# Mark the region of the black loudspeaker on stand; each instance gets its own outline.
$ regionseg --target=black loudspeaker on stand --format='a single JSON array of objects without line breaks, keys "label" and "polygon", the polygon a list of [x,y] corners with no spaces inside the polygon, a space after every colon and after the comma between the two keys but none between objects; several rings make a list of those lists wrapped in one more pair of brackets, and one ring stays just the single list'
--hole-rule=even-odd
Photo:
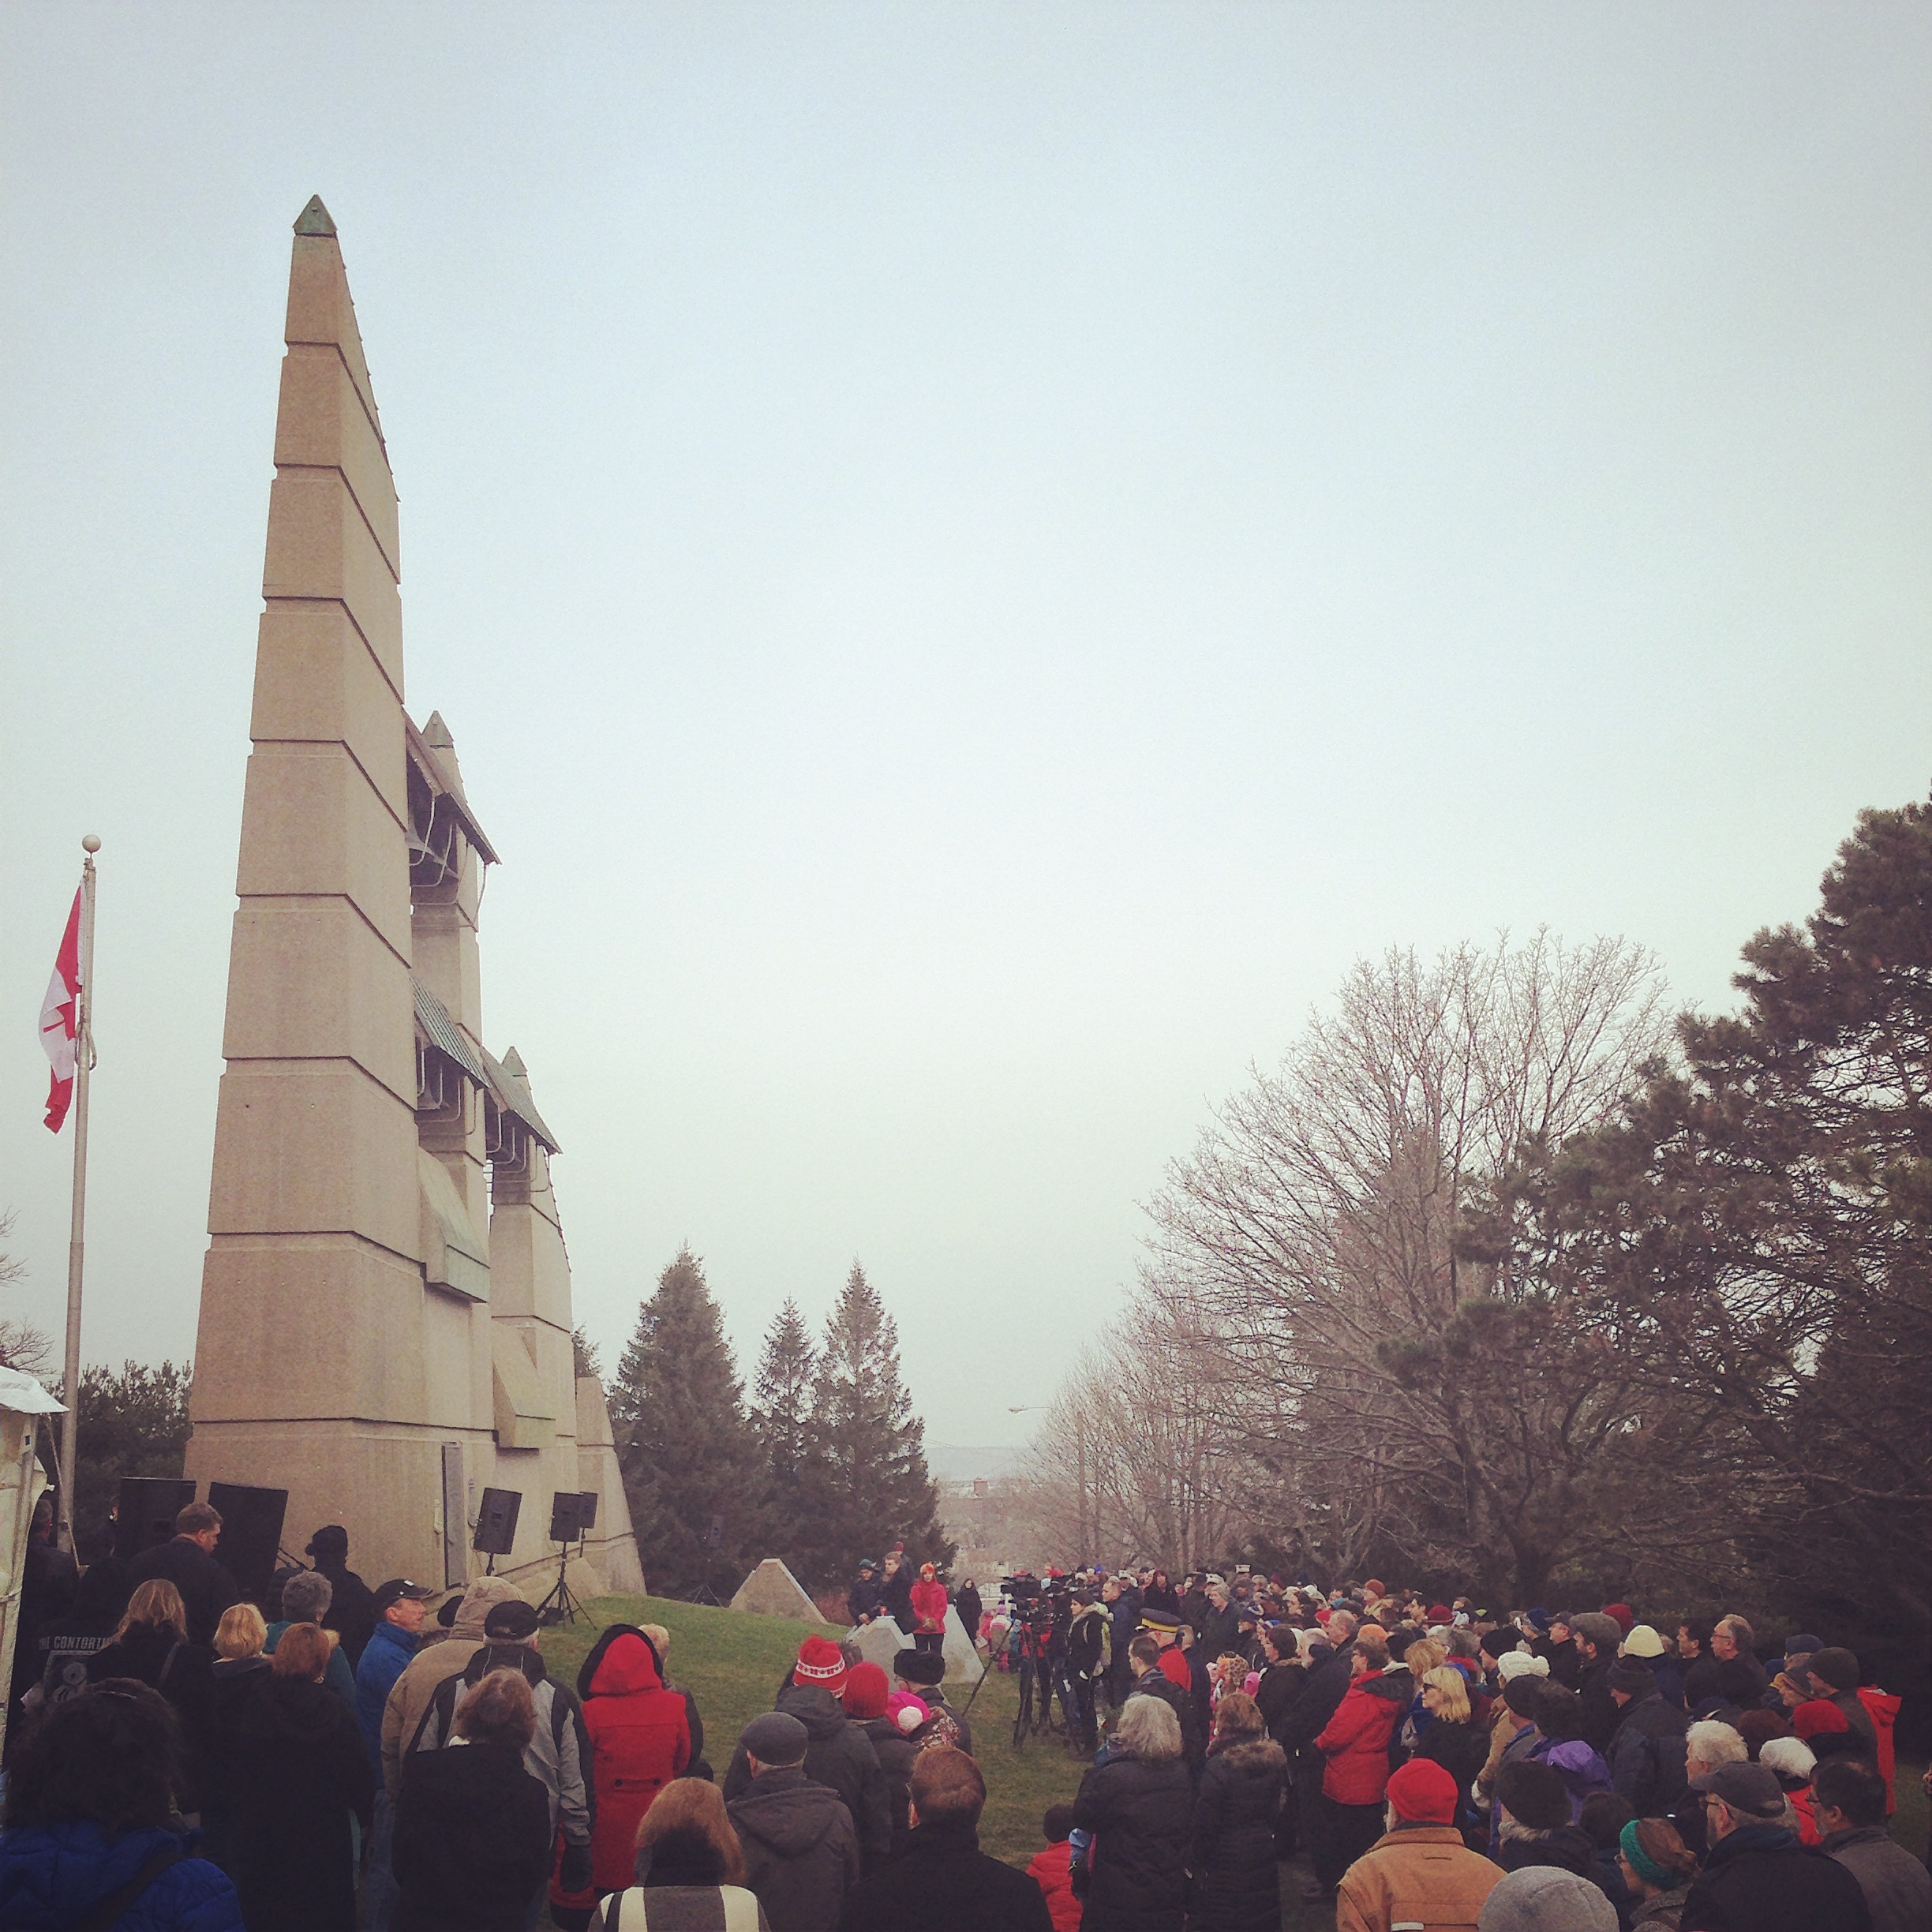
[{"label": "black loudspeaker on stand", "polygon": [[596,1492],[554,1492],[549,1539],[559,1544],[557,1580],[537,1609],[540,1619],[550,1624],[574,1622],[582,1607],[567,1582],[567,1566],[572,1542],[580,1544],[584,1536],[595,1523],[598,1499]]},{"label": "black loudspeaker on stand", "polygon": [[510,1554],[513,1549],[522,1498],[521,1492],[486,1486],[482,1491],[472,1544],[473,1551],[489,1556],[486,1574],[493,1574],[495,1556]]}]

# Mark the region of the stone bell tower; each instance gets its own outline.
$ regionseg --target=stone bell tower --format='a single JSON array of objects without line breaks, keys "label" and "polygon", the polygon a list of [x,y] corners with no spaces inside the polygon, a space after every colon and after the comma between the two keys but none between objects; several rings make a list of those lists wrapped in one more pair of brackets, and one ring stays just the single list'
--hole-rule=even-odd
[{"label": "stone bell tower", "polygon": [[372,1582],[392,1574],[455,1586],[483,1563],[468,1549],[477,1496],[485,1485],[519,1490],[524,1499],[510,1571],[544,1562],[552,1492],[596,1488],[601,1508],[586,1553],[610,1589],[643,1586],[600,1387],[575,1376],[569,1272],[549,1170],[556,1148],[514,1051],[500,1062],[484,1050],[478,918],[484,869],[498,857],[469,804],[450,732],[434,713],[420,732],[404,710],[397,497],[334,224],[316,198],[296,223],[277,425],[223,1049],[187,1473],[290,1491],[284,1546],[295,1552],[324,1522],[348,1527],[354,1563]]}]

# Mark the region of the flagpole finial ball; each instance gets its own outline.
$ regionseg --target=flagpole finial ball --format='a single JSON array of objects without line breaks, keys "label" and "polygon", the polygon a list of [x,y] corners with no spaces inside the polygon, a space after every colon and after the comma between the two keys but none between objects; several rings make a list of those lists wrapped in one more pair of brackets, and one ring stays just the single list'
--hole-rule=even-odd
[{"label": "flagpole finial ball", "polygon": [[84,851],[91,854],[96,852],[100,849],[102,842],[98,836],[91,833],[84,836],[81,842]]}]

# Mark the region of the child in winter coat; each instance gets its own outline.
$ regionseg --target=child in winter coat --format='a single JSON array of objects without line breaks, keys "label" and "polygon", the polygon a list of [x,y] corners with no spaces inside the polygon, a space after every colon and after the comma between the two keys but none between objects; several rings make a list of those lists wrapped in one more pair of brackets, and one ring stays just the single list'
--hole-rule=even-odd
[{"label": "child in winter coat", "polygon": [[1059,1804],[1048,1808],[1043,1820],[1043,1833],[1047,1841],[1046,1848],[1035,1855],[1027,1868],[1028,1874],[1039,1887],[1046,1903],[1054,1932],[1080,1932],[1084,1911],[1083,1901],[1073,1893],[1070,1868],[1071,1846],[1069,1841],[1074,1814],[1072,1805]]}]

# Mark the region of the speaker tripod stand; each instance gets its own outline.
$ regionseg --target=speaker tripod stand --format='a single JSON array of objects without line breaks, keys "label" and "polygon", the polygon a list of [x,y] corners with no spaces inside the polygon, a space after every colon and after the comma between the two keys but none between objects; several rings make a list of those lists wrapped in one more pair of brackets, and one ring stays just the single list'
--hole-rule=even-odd
[{"label": "speaker tripod stand", "polygon": [[536,1608],[541,1623],[550,1625],[574,1623],[582,1611],[582,1604],[567,1582],[567,1567],[572,1547],[567,1541],[559,1545],[557,1578],[552,1589]]}]

